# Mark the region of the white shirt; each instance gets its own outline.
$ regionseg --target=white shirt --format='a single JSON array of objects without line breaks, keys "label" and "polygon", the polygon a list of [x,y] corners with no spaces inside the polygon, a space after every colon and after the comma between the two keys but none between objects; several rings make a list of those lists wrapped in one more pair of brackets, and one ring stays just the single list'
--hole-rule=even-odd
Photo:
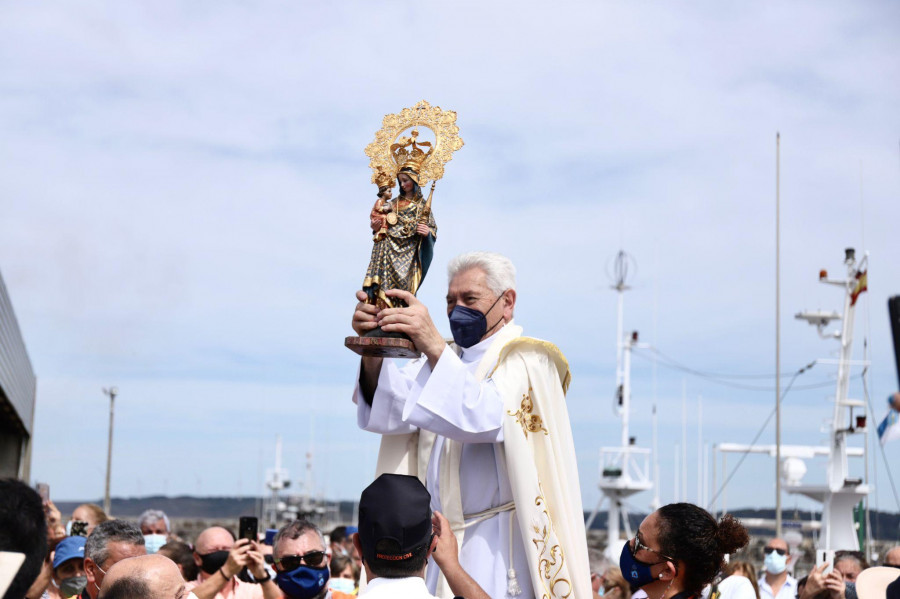
[{"label": "white shirt", "polygon": [[797,586],[796,580],[792,576],[788,575],[777,595],[773,594],[772,589],[766,581],[764,574],[758,581],[760,599],[795,599]]},{"label": "white shirt", "polygon": [[717,587],[720,594],[719,599],[756,599],[756,593],[750,580],[744,576],[740,575],[731,575],[722,580]]},{"label": "white shirt", "polygon": [[[391,360],[384,360],[371,407],[365,402],[358,384],[353,399],[358,407],[358,425],[365,430],[382,434],[405,434],[421,428],[437,434],[426,473],[426,487],[431,495],[431,509],[442,511],[439,484],[440,457],[446,438],[463,443],[460,459],[460,487],[463,514],[472,514],[513,501],[505,464],[495,447],[503,441],[503,399],[492,380],[478,381],[474,375],[480,361],[495,339],[493,335],[473,346],[463,349],[460,357],[448,346],[444,350],[433,371],[424,357],[410,362],[401,369]],[[460,564],[493,599],[506,598],[509,545],[510,511],[467,527],[460,553]],[[523,597],[532,596],[531,580],[518,526],[514,526],[514,562]],[[431,559],[426,572],[426,587],[433,592],[436,588],[438,568]]]},{"label": "white shirt", "polygon": [[369,599],[437,599],[428,592],[424,580],[420,577],[409,577],[392,579],[386,578],[376,578],[368,582],[366,588],[360,592],[360,597],[365,597]]}]

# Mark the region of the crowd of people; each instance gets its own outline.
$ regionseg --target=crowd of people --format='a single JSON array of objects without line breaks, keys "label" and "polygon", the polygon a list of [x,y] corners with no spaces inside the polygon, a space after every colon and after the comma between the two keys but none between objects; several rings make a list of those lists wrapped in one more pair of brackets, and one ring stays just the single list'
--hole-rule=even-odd
[{"label": "crowd of people", "polygon": [[110,518],[96,506],[79,506],[65,525],[57,508],[24,483],[13,479],[0,480],[0,586],[3,599],[214,599],[349,599],[359,594],[361,573],[365,572],[366,597],[393,596],[397,582],[415,590],[423,590],[425,565],[432,556],[453,590],[470,599],[489,599],[459,564],[458,544],[444,515],[430,510],[430,494],[416,477],[384,474],[363,492],[359,506],[359,527],[340,526],[331,530],[328,539],[314,523],[300,518],[255,540],[236,537],[232,531],[216,526],[205,529],[190,544],[173,533],[168,517],[159,510],[147,510],[135,521]]},{"label": "crowd of people", "polygon": [[[417,477],[383,473],[360,496],[358,527],[338,526],[326,535],[310,521],[296,520],[255,540],[239,539],[224,527],[209,527],[192,540],[178,538],[164,512],[148,509],[136,521],[109,518],[98,506],[79,505],[65,522],[56,508],[21,481],[0,480],[0,557],[21,553],[24,557],[2,598],[7,599],[293,599],[351,599],[361,594],[370,599],[394,597],[432,598],[425,585],[425,569],[431,559],[442,572],[454,596],[476,599],[491,597],[460,563],[458,542],[443,514],[431,510],[431,495]],[[900,576],[900,545],[885,553],[882,567],[871,568],[862,551],[837,551],[831,564],[821,564],[799,580],[792,575],[794,555],[784,539],[772,538],[765,544],[759,571],[752,561],[726,558],[746,547],[750,538],[745,528],[730,515],[716,521],[708,512],[690,503],[668,504],[646,517],[613,566],[600,554],[591,555],[591,578],[594,599],[660,599],[846,599],[890,596],[884,572],[893,580]],[[0,585],[8,566],[1,563]]]}]

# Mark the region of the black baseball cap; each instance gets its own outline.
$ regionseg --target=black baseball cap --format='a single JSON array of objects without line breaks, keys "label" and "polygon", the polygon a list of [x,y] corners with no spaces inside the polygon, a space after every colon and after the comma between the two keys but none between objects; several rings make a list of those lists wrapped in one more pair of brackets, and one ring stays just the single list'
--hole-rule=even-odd
[{"label": "black baseball cap", "polygon": [[[422,547],[430,543],[433,529],[430,505],[431,496],[419,479],[413,476],[390,474],[382,474],[362,492],[359,507],[359,537],[364,559],[369,563],[397,563],[413,558]],[[376,552],[376,545],[383,541],[389,541],[390,550],[385,550],[382,542],[382,550]]]}]

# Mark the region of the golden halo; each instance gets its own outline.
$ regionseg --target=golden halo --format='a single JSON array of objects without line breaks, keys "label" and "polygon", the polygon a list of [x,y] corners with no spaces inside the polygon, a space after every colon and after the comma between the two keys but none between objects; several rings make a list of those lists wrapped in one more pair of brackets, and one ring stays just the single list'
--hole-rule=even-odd
[{"label": "golden halo", "polygon": [[395,161],[391,148],[407,129],[428,128],[434,135],[434,144],[424,160],[419,173],[419,183],[423,188],[428,180],[440,180],[444,174],[444,165],[452,159],[452,154],[463,146],[465,142],[458,136],[459,128],[456,124],[457,114],[453,111],[444,111],[436,106],[432,107],[427,101],[423,100],[411,108],[405,108],[398,114],[389,114],[384,117],[381,129],[376,133],[375,140],[365,148],[365,153],[370,159],[369,165],[375,174],[380,171],[396,173],[399,166]]}]

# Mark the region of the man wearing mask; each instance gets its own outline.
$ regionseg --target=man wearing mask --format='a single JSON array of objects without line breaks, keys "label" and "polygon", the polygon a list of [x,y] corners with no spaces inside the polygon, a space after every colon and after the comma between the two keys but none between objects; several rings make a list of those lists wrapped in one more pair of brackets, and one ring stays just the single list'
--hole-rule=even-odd
[{"label": "man wearing mask", "polygon": [[154,554],[164,545],[168,542],[168,538],[171,531],[168,518],[163,511],[150,509],[143,512],[139,519],[139,525],[144,536],[146,549],[148,554]]},{"label": "man wearing mask", "polygon": [[794,599],[797,592],[797,581],[787,572],[787,567],[791,560],[787,543],[784,539],[774,538],[764,547],[764,574],[758,581],[760,599]]},{"label": "man wearing mask", "polygon": [[[198,599],[281,599],[281,594],[265,567],[264,559],[257,543],[246,539],[235,540],[229,531],[221,527],[211,527],[200,533],[195,543],[194,560],[200,570],[197,580],[186,584],[186,589],[193,592]],[[245,566],[257,582],[251,583],[240,580],[237,575]]]},{"label": "man wearing mask", "polygon": [[[402,368],[379,357],[362,357],[355,394],[359,427],[382,435],[377,472],[418,476],[431,495],[431,509],[444,513],[459,540],[461,565],[492,598],[513,595],[532,596],[548,584],[542,564],[556,554],[555,593],[577,597],[591,597],[586,538],[575,454],[565,400],[570,377],[567,360],[552,343],[522,336],[522,329],[512,321],[517,298],[514,265],[503,255],[476,251],[453,258],[448,267],[447,315],[455,344],[448,345],[435,326],[426,307],[411,294],[394,288],[386,295],[404,300],[408,307],[380,309],[367,303],[362,291],[351,323],[359,336],[379,328],[385,333],[404,333],[423,355]],[[435,566],[426,571],[427,591],[439,597],[453,597],[444,578]]]},{"label": "man wearing mask", "polygon": [[81,599],[96,599],[105,576],[111,566],[121,560],[146,554],[144,543],[144,538],[139,528],[133,524],[122,520],[111,520],[98,524],[85,541],[84,558],[84,567],[87,583]]},{"label": "man wearing mask", "polygon": [[277,574],[275,581],[286,599],[353,599],[352,595],[329,589],[327,585],[330,575],[330,563],[322,533],[314,524],[301,519],[284,526],[276,535],[273,542],[273,556]]}]

